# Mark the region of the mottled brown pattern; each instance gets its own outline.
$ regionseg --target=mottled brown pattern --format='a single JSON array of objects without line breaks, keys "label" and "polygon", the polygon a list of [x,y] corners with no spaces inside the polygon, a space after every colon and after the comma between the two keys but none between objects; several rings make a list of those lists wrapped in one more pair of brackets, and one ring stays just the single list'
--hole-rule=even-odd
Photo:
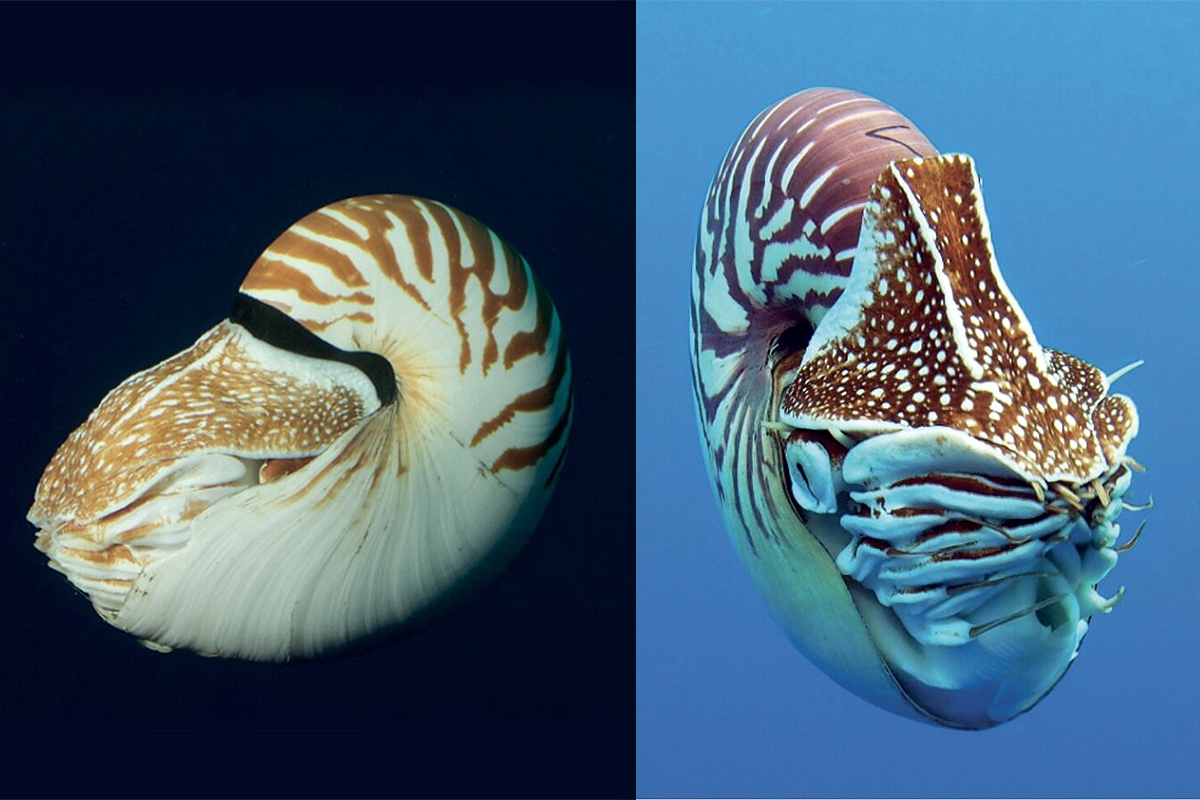
[{"label": "mottled brown pattern", "polygon": [[1079,405],[1087,407],[1095,406],[1106,394],[1106,387],[1102,373],[1096,368],[1084,361],[1061,351],[1043,347],[1047,360],[1048,371],[1057,379],[1057,385]]},{"label": "mottled brown pattern", "polygon": [[189,348],[153,368],[131,376],[110,392],[82,425],[71,433],[55,454],[39,481],[30,515],[41,518],[55,516],[65,518],[74,517],[77,497],[83,490],[73,484],[74,478],[88,469],[87,462],[91,457],[93,442],[111,439],[114,428],[126,413],[154,391],[159,383],[173,378],[209,353],[225,336],[219,328],[209,332]]},{"label": "mottled brown pattern", "polygon": [[1122,447],[1137,434],[1137,414],[1132,400],[1124,395],[1113,395],[1102,398],[1092,416],[1093,426],[1097,433],[1107,461],[1110,466],[1116,466],[1121,460],[1123,453]]},{"label": "mottled brown pattern", "polygon": [[108,395],[82,426],[72,433],[53,458],[40,481],[32,514],[46,519],[91,521],[145,485],[158,473],[189,454],[213,451],[254,457],[314,455],[364,416],[363,400],[349,389],[337,387],[330,391],[317,390],[284,373],[273,371],[248,358],[237,342],[236,327],[226,321],[188,350],[149,371],[132,377]]},{"label": "mottled brown pattern", "polygon": [[[1040,476],[1067,476],[1084,483],[1107,468],[1091,415],[1104,388],[1102,373],[1084,362],[1055,352],[1044,356],[1023,314],[1004,288],[986,236],[981,197],[970,159],[958,155],[930,159],[897,162],[876,183],[867,212],[877,218],[876,258],[879,266],[857,324],[846,336],[829,343],[801,367],[783,402],[784,413],[838,422],[871,421],[898,423],[907,427],[948,426],[993,444]],[[963,339],[957,339],[952,323],[956,315],[963,322]],[[1109,448],[1123,447],[1124,439],[1110,441]],[[932,248],[925,238],[931,228],[935,238]],[[973,364],[982,369],[981,375],[972,375]]]}]

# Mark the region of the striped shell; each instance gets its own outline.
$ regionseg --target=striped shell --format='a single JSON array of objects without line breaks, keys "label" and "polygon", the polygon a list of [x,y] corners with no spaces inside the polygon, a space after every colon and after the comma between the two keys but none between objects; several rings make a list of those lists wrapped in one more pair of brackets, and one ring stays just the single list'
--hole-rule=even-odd
[{"label": "striped shell", "polygon": [[1114,378],[1070,355],[1042,347],[998,270],[975,166],[967,155],[940,155],[909,120],[873,98],[842,90],[814,89],[789,97],[760,114],[726,156],[709,192],[696,248],[691,319],[694,388],[709,470],[735,546],[792,639],[817,665],[853,692],[895,713],[957,728],[994,726],[1030,708],[1054,686],[1076,654],[1093,612],[1110,610],[1121,595],[1105,600],[1095,588],[1117,561],[1118,515],[1136,463],[1124,453],[1139,424],[1132,400],[1107,393]]},{"label": "striped shell", "polygon": [[558,316],[546,292],[517,252],[481,223],[441,203],[395,194],[346,199],[310,214],[283,233],[257,260],[242,284],[233,313],[186,350],[126,380],[111,392],[58,450],[43,474],[29,518],[38,528],[37,545],[109,622],[157,649],[186,648],[206,654],[261,660],[313,656],[430,612],[504,567],[533,529],[551,493],[563,460],[571,413],[570,366]]}]

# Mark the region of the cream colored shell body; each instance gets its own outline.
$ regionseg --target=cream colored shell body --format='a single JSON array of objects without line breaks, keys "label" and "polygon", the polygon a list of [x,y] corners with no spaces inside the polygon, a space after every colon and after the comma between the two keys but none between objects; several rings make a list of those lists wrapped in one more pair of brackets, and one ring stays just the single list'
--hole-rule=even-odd
[{"label": "cream colored shell body", "polygon": [[[504,567],[533,529],[549,497],[563,459],[571,413],[569,361],[556,310],[522,257],[484,225],[440,203],[395,194],[347,199],[316,211],[292,226],[259,257],[241,287],[243,305],[254,313],[221,322],[183,352],[121,383],[65,442],[43,474],[29,518],[39,529],[37,544],[109,622],[159,648],[184,648],[215,655],[270,661],[316,655],[433,611]],[[374,364],[341,360],[338,351],[383,356]]]}]

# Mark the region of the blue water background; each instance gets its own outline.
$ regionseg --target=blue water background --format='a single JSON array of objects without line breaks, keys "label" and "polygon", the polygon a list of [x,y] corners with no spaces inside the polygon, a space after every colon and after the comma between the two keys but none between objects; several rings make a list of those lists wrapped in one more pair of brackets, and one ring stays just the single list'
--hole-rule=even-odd
[{"label": "blue water background", "polygon": [[[1196,530],[1197,380],[1197,184],[1200,177],[1200,6],[1192,4],[867,4],[647,3],[638,7],[638,476],[638,793],[642,796],[1197,796],[1197,566],[1200,560]],[[1096,617],[1077,661],[1057,688],[1030,713],[989,732],[968,733],[937,729],[884,713],[838,687],[794,649],[772,618],[727,540],[701,457],[689,381],[687,326],[692,251],[703,197],[728,147],[762,108],[812,85],[851,88],[879,97],[909,116],[942,152],[965,151],[976,158],[1000,267],[1043,343],[1078,355],[1110,372],[1140,357],[1147,363],[1118,384],[1137,402],[1143,428],[1129,451],[1150,469],[1133,483],[1132,498],[1155,496],[1154,510],[1121,518],[1126,535],[1145,517],[1147,532],[1100,587],[1108,594],[1124,583],[1129,594],[1110,616]]]}]

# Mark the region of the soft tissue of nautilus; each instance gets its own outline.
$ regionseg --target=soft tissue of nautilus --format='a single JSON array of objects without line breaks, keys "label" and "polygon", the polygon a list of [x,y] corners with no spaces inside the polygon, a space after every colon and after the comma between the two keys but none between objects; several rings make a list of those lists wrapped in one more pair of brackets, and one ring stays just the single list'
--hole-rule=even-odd
[{"label": "soft tissue of nautilus", "polygon": [[571,413],[570,366],[557,313],[546,291],[517,251],[475,219],[438,202],[398,194],[345,199],[309,214],[283,233],[255,262],[240,289],[232,313],[185,350],[117,385],[54,455],[39,482],[29,518],[39,529],[35,544],[108,622],[156,649],[185,648],[209,655],[273,661],[318,655],[393,626],[425,619],[504,567],[533,530],[549,498],[564,458]]},{"label": "soft tissue of nautilus", "polygon": [[1042,346],[998,270],[974,162],[966,155],[940,154],[904,116],[875,99],[848,91],[813,88],[763,110],[731,148],[709,190],[696,247],[692,287],[691,338],[695,399],[710,475],[735,548],[791,639],[822,670],[867,701],[902,715],[957,728],[985,728],[1008,720],[1034,706],[1058,681],[1074,658],[1093,614],[1110,611],[1124,590],[1106,600],[1096,586],[1117,562],[1118,516],[1137,463],[1125,453],[1139,426],[1130,398],[1107,392],[1116,378],[1068,354]]}]

